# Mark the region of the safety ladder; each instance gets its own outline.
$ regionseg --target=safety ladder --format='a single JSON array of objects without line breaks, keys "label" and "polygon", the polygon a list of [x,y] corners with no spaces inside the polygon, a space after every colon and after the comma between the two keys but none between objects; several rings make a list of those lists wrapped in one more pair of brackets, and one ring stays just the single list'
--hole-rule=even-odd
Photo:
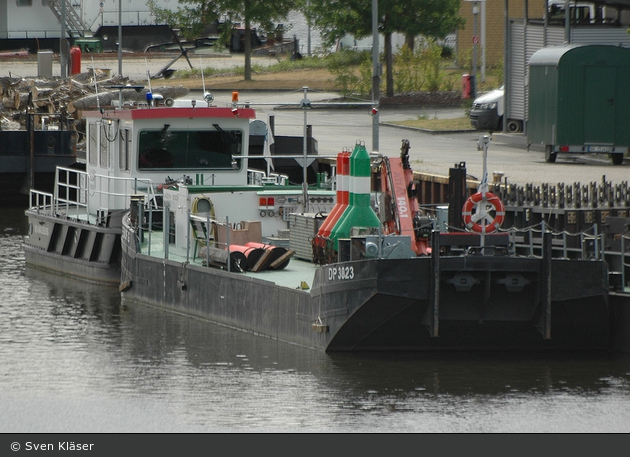
[{"label": "safety ladder", "polygon": [[45,0],[46,3],[52,11],[61,24],[62,20],[62,2],[65,2],[65,15],[67,30],[71,37],[85,37],[89,29],[85,24],[69,0]]}]

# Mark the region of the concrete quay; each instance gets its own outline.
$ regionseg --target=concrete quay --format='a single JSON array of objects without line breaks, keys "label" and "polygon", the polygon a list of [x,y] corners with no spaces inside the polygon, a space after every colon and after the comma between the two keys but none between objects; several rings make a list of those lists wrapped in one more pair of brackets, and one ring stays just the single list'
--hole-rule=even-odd
[{"label": "concrete quay", "polygon": [[[277,134],[302,136],[305,124],[312,125],[314,137],[318,140],[320,154],[334,156],[344,148],[352,149],[357,141],[364,142],[368,150],[389,156],[399,156],[402,139],[409,139],[411,146],[410,156],[413,169],[419,172],[448,176],[449,168],[464,161],[470,177],[481,179],[483,172],[481,152],[477,148],[477,141],[487,132],[477,131],[451,132],[438,134],[393,126],[391,122],[425,115],[441,118],[463,117],[464,111],[459,108],[421,107],[382,107],[378,114],[378,130],[373,130],[375,118],[370,115],[370,106],[349,109],[337,106],[328,108],[317,106],[312,110],[280,109],[277,105],[298,105],[304,96],[303,91],[262,91],[250,90],[239,93],[240,102],[248,101],[258,111],[258,118],[266,120],[269,115],[274,115]],[[543,150],[535,145],[528,147],[525,135],[493,133],[488,152],[487,169],[491,180],[493,172],[501,172],[508,183],[539,185],[545,183],[554,185],[561,183],[567,184],[600,182],[604,179],[615,184],[627,182],[629,176],[628,161],[614,167],[607,155],[575,154],[559,154],[556,164],[545,163]],[[146,79],[147,72],[156,74],[177,55],[147,54],[123,57],[123,74],[134,80]],[[0,76],[37,76],[37,57],[22,57],[0,59]],[[188,55],[193,66],[228,68],[242,65],[242,58],[222,55]],[[114,75],[118,69],[117,56],[105,57],[100,55],[93,60],[95,68],[109,68]],[[314,105],[336,99],[340,95],[333,92],[309,91],[307,96]],[[231,104],[231,91],[215,91],[215,105]],[[189,69],[187,60],[181,57],[172,65],[173,69]],[[273,58],[252,58],[256,64],[268,65],[277,61]],[[184,98],[202,100],[202,90],[193,90]],[[90,54],[83,56],[83,71],[92,66]],[[167,79],[152,80],[153,87],[168,84]],[[54,74],[59,75],[59,63],[54,62]],[[295,81],[298,88],[301,82]]]}]

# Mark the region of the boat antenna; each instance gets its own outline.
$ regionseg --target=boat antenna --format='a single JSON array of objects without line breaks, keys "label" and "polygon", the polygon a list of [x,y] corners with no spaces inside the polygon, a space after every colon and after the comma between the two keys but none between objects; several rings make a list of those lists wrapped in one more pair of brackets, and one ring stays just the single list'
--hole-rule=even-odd
[{"label": "boat antenna", "polygon": [[92,64],[93,75],[93,79],[94,83],[96,96],[97,106],[98,111],[102,113],[100,106],[99,96],[98,92],[98,88],[97,84],[95,67],[94,63],[93,56],[91,56]]},{"label": "boat antenna", "polygon": [[200,58],[200,65],[202,81],[202,86],[203,92],[205,95],[206,90],[205,86],[204,73],[203,69],[201,55]]},{"label": "boat antenna", "polygon": [[149,90],[146,95],[146,99],[149,106],[152,106],[152,101],[153,97],[151,85],[151,80],[150,73],[148,67],[148,63],[146,57],[145,58],[145,64],[147,75]]}]

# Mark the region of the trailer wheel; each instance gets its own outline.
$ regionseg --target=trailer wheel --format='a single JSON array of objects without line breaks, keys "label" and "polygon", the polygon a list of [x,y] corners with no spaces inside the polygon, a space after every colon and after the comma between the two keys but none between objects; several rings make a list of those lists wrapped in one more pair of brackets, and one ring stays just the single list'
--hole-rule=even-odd
[{"label": "trailer wheel", "polygon": [[509,119],[506,126],[508,132],[511,133],[518,133],[522,131],[522,125],[521,121]]},{"label": "trailer wheel", "polygon": [[613,154],[610,154],[610,157],[613,165],[621,165],[623,162],[623,154],[621,153],[617,153]]},{"label": "trailer wheel", "polygon": [[548,163],[555,163],[557,157],[557,153],[553,151],[553,145],[545,145],[545,161]]}]

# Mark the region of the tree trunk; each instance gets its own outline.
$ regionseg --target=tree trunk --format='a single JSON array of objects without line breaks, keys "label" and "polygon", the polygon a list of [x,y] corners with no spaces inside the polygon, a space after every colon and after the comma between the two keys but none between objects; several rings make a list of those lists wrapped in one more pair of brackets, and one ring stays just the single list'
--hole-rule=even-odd
[{"label": "tree trunk", "polygon": [[391,98],[394,94],[393,67],[392,40],[391,32],[389,32],[384,34],[384,46],[386,65],[386,95]]},{"label": "tree trunk", "polygon": [[413,52],[415,43],[415,35],[406,34],[408,35],[405,36],[405,44],[409,49],[409,50]]},{"label": "tree trunk", "polygon": [[252,77],[251,72],[251,51],[252,53],[251,44],[251,25],[249,20],[246,16],[245,23],[245,44],[244,42],[245,54],[244,77],[245,81],[251,81]]}]

